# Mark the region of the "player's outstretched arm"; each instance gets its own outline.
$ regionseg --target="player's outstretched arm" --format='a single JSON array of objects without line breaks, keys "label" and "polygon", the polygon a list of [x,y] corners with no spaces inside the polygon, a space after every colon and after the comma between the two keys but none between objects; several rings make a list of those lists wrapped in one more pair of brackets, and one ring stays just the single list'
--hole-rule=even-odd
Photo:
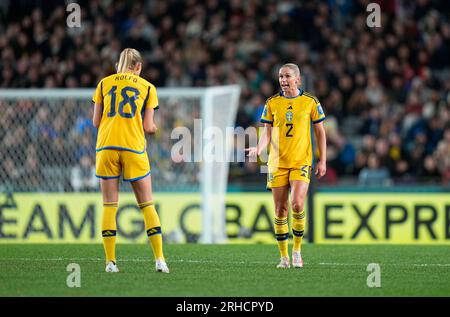
[{"label": "player's outstretched arm", "polygon": [[271,140],[272,130],[272,125],[267,123],[264,123],[264,129],[257,146],[255,147],[251,147],[244,150],[248,153],[247,157],[252,157],[261,155],[262,151],[267,147]]},{"label": "player's outstretched arm", "polygon": [[314,131],[316,138],[318,144],[320,157],[315,170],[315,175],[319,178],[320,178],[326,174],[326,135],[325,130],[323,124],[323,122],[319,122],[321,123],[314,124]]}]

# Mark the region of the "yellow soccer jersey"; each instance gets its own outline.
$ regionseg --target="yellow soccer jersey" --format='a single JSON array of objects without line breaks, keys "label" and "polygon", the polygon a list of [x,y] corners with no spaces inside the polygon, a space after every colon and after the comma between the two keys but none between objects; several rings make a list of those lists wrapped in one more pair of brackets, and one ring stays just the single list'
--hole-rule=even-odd
[{"label": "yellow soccer jersey", "polygon": [[96,148],[96,152],[106,149],[126,150],[137,153],[143,153],[146,148],[146,141],[143,128],[143,116],[146,109],[153,108],[158,109],[158,100],[155,86],[139,76],[129,73],[119,73],[103,78],[97,86],[92,102],[103,105],[103,113],[98,132]]},{"label": "yellow soccer jersey", "polygon": [[305,165],[312,166],[312,154],[311,123],[319,123],[325,119],[325,115],[319,101],[313,96],[299,88],[299,94],[295,97],[285,97],[281,92],[267,99],[262,117],[260,122],[273,124],[272,137],[270,145],[268,167],[289,168],[299,168]]}]

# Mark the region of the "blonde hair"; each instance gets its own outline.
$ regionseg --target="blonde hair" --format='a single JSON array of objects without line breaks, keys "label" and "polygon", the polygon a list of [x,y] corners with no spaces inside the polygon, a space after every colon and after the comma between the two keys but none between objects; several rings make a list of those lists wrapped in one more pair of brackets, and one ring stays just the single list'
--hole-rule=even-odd
[{"label": "blonde hair", "polygon": [[119,58],[119,62],[117,63],[116,64],[116,69],[117,73],[122,73],[135,68],[138,63],[142,63],[142,58],[140,54],[137,50],[130,48],[125,48],[121,53]]},{"label": "blonde hair", "polygon": [[292,63],[288,63],[286,64],[285,64],[279,69],[284,68],[288,68],[292,70],[293,71],[294,71],[295,76],[299,76],[300,78],[300,72],[299,68],[296,64]]}]

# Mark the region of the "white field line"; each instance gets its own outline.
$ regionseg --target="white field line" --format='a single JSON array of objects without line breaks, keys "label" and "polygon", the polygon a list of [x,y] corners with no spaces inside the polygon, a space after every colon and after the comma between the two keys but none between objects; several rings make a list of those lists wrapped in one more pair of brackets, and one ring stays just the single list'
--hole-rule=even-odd
[{"label": "white field line", "polygon": [[[57,257],[53,258],[0,258],[0,262],[16,261],[33,262],[58,261],[66,261],[70,262],[83,261],[106,261],[102,258],[72,258]],[[226,261],[198,260],[172,259],[168,258],[168,263],[172,262],[179,263],[191,263],[206,264],[211,263],[224,264],[222,263],[231,264],[274,264],[270,261]],[[382,263],[378,263],[382,266],[403,266],[426,267],[450,267],[450,263]],[[306,265],[335,266],[367,266],[369,263],[353,263],[331,262],[320,262],[316,263],[310,262],[305,262]],[[118,262],[154,262],[154,260],[146,258],[118,258]]]}]

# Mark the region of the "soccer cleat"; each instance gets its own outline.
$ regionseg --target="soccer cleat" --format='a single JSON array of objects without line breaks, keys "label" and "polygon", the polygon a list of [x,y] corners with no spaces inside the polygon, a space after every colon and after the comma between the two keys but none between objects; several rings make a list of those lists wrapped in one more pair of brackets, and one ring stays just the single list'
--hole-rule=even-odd
[{"label": "soccer cleat", "polygon": [[277,266],[277,268],[290,268],[290,266],[289,257],[282,257],[280,258],[280,262]]},{"label": "soccer cleat", "polygon": [[303,267],[303,261],[301,255],[302,254],[298,251],[294,251],[292,254],[292,263],[294,268],[299,268]]},{"label": "soccer cleat", "polygon": [[157,259],[155,263],[155,267],[157,272],[169,273],[169,269],[164,259]]},{"label": "soccer cleat", "polygon": [[119,270],[115,262],[113,261],[111,261],[107,263],[105,271],[107,272],[111,272],[114,273],[119,272]]}]

